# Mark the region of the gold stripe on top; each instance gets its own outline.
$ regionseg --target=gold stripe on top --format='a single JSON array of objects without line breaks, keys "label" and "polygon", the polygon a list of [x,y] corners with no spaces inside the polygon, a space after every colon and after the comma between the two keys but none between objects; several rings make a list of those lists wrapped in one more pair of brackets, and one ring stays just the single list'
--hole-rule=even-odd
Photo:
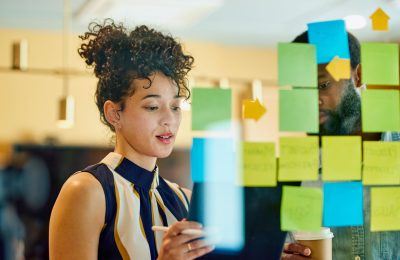
[{"label": "gold stripe on top", "polygon": [[124,260],[126,259],[130,259],[126,249],[122,243],[117,229],[118,227],[119,214],[120,202],[119,194],[117,185],[114,180],[114,182],[117,206],[116,215],[114,227],[114,238],[119,252]]},{"label": "gold stripe on top", "polygon": [[124,158],[125,157],[121,155],[119,162],[117,163],[114,169],[116,169],[119,165],[120,167],[120,165],[122,162]]},{"label": "gold stripe on top", "polygon": [[[165,215],[166,215],[165,211],[166,213],[165,207],[161,202],[155,194],[156,201],[157,203],[160,207],[164,214]],[[160,212],[159,211],[159,216],[161,223],[165,224],[163,225],[168,225],[168,223],[164,223],[164,221],[162,217]]]},{"label": "gold stripe on top", "polygon": [[[148,243],[147,237],[145,233],[143,224],[142,219],[140,213],[139,214],[139,222],[141,231],[143,236],[146,240]],[[136,190],[135,191],[134,184],[131,184],[134,195],[136,195],[140,202],[140,196]]]},{"label": "gold stripe on top", "polygon": [[165,211],[165,207],[156,195],[155,197],[158,204],[162,209],[165,214],[166,209]]},{"label": "gold stripe on top", "polygon": [[[154,214],[152,202],[152,197],[153,195],[151,190],[149,191],[150,201],[151,208],[152,222],[152,226],[156,225],[155,224],[154,219]],[[156,246],[156,248],[158,248],[157,245],[156,235],[156,231],[153,231],[154,235],[153,237],[154,239],[154,243]],[[157,205],[154,206],[157,207]]]}]

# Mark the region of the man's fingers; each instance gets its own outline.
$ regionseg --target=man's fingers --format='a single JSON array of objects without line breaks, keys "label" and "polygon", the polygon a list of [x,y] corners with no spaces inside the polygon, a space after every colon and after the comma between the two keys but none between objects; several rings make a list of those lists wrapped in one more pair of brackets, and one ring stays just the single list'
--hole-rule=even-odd
[{"label": "man's fingers", "polygon": [[312,260],[312,258],[303,256],[302,255],[294,254],[285,254],[285,253],[281,256],[281,260]]},{"label": "man's fingers", "polygon": [[297,243],[287,243],[289,244],[285,244],[284,248],[284,252],[287,253],[292,253],[299,254],[304,256],[308,256],[312,253],[311,252],[310,248],[307,247]]}]

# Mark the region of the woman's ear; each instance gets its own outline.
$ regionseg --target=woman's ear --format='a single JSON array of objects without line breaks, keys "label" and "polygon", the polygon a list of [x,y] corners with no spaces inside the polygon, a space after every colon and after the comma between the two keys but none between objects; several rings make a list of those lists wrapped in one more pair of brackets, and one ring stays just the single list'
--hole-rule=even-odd
[{"label": "woman's ear", "polygon": [[120,105],[113,102],[109,100],[108,100],[104,103],[103,107],[105,119],[106,119],[108,123],[114,126],[114,129],[119,129],[120,127],[120,117],[119,113],[120,109]]}]

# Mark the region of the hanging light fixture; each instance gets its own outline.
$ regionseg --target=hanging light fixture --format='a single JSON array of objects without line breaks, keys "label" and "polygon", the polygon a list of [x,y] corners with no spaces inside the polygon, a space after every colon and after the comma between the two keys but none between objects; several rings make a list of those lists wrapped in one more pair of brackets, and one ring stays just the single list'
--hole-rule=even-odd
[{"label": "hanging light fixture", "polygon": [[62,96],[58,102],[58,110],[59,112],[57,125],[61,128],[71,128],[74,123],[74,100],[73,96],[68,94],[69,90],[68,57],[69,40],[70,10],[69,0],[64,0],[64,4],[63,35],[63,69],[62,73],[63,77],[63,91]]}]

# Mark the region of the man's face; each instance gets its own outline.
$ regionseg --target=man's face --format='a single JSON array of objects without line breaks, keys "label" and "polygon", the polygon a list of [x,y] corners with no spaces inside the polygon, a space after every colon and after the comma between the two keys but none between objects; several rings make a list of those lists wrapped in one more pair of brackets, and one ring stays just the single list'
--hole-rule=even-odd
[{"label": "man's face", "polygon": [[351,79],[345,80],[335,81],[325,68],[327,64],[320,64],[318,67],[318,78],[319,100],[319,113],[320,135],[344,135],[353,134],[361,130],[361,102],[359,94],[356,91],[356,87],[355,83],[357,75],[353,70],[351,74]]}]

